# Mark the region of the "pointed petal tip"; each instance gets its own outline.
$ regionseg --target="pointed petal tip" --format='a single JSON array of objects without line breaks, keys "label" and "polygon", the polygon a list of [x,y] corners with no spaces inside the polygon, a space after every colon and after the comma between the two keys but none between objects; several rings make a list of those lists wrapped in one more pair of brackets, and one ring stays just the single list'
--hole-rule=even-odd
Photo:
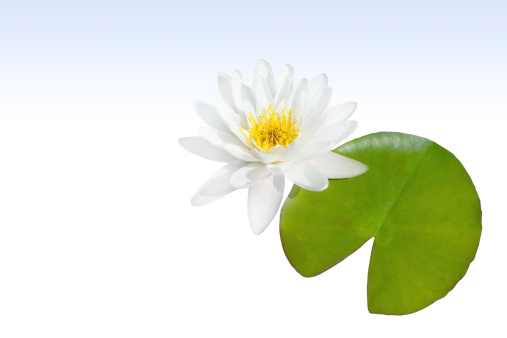
[{"label": "pointed petal tip", "polygon": [[200,199],[199,196],[198,197],[196,193],[191,199],[191,205],[195,207],[204,205],[207,204],[203,201],[205,200]]},{"label": "pointed petal tip", "polygon": [[348,122],[349,122],[349,126],[350,125],[348,129],[345,133],[345,137],[341,140],[338,142],[340,142],[347,138],[356,130],[358,126],[358,122],[354,120],[346,120],[345,123]]},{"label": "pointed petal tip", "polygon": [[350,115],[349,116],[353,114],[357,109],[357,103],[353,101],[351,101],[349,102],[350,106],[350,113],[349,113]]},{"label": "pointed petal tip", "polygon": [[236,69],[234,71],[233,69],[232,77],[233,79],[236,78],[240,80],[242,83],[242,75],[240,71]]},{"label": "pointed petal tip", "polygon": [[256,236],[258,236],[262,233],[263,233],[267,226],[261,226],[255,225],[250,224],[252,233]]},{"label": "pointed petal tip", "polygon": [[203,103],[204,103],[204,101],[197,99],[193,99],[192,101],[192,105],[195,111],[196,109],[197,111],[196,107],[198,104]]},{"label": "pointed petal tip", "polygon": [[313,186],[311,191],[317,192],[321,192],[325,190],[329,187],[329,179],[327,179],[327,182],[323,185],[317,188],[314,187]]},{"label": "pointed petal tip", "polygon": [[356,173],[350,176],[350,178],[359,176],[365,173],[369,170],[369,166],[359,161],[350,159],[355,162],[356,166],[357,166]]},{"label": "pointed petal tip", "polygon": [[367,172],[368,170],[369,172],[369,166],[365,165],[367,164],[361,163],[363,165],[362,172],[360,172],[357,176],[361,175]]},{"label": "pointed petal tip", "polygon": [[184,149],[188,151],[193,153],[190,148],[190,150],[189,151],[189,147],[188,143],[193,139],[198,138],[198,136],[187,136],[189,137],[184,137],[180,138],[177,140],[180,146]]},{"label": "pointed petal tip", "polygon": [[186,150],[193,153],[191,147],[190,148],[190,143],[199,138],[199,136],[186,136],[188,137],[184,137],[180,138],[177,140],[180,146]]},{"label": "pointed petal tip", "polygon": [[252,233],[256,236],[258,236],[264,232],[272,221],[272,219],[267,222],[260,222],[258,219],[257,221],[253,220],[249,217],[250,228],[251,228]]}]

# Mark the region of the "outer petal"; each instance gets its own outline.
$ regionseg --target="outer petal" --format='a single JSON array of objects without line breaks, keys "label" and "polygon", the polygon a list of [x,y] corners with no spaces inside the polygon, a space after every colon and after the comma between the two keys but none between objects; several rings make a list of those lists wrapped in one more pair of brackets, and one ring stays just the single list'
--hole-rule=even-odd
[{"label": "outer petal", "polygon": [[325,122],[330,124],[332,123],[344,121],[346,120],[353,114],[357,107],[357,104],[354,102],[348,102],[332,107],[328,108],[325,112],[327,116],[327,121]]},{"label": "outer petal", "polygon": [[334,145],[333,143],[325,141],[320,141],[307,145],[301,146],[301,148],[297,147],[297,152],[294,156],[287,160],[282,159],[282,155],[279,155],[280,162],[270,164],[265,165],[273,174],[278,175],[283,175],[290,171],[298,162],[305,161],[319,157],[326,153],[330,152],[333,149]]},{"label": "outer petal", "polygon": [[360,162],[355,160],[333,152],[328,153],[310,161],[310,163],[323,173],[327,178],[332,179],[340,179],[353,177],[358,176],[364,173],[368,170],[368,166]]},{"label": "outer petal", "polygon": [[283,195],[285,180],[283,176],[270,175],[265,179],[249,188],[248,199],[248,213],[250,224],[252,231],[256,236],[263,232],[270,223],[276,214],[281,204]]},{"label": "outer petal", "polygon": [[247,162],[235,160],[222,168],[209,178],[199,189],[193,197],[191,201],[192,205],[196,206],[200,206],[211,202],[228,194],[236,189],[229,182],[232,175],[235,171],[247,164]]},{"label": "outer petal", "polygon": [[227,127],[223,121],[220,112],[212,105],[208,103],[194,99],[193,103],[194,109],[204,122],[213,128],[223,130],[227,130]]},{"label": "outer petal", "polygon": [[357,122],[355,121],[345,120],[347,121],[337,122],[330,125],[325,125],[319,130],[315,134],[312,138],[311,142],[327,141],[331,142],[335,145],[342,141],[352,134],[357,127]]},{"label": "outer petal", "polygon": [[258,80],[258,78],[263,78],[266,82],[268,89],[269,92],[272,98],[274,96],[276,92],[276,88],[274,74],[272,68],[268,62],[264,60],[261,59],[258,63],[255,69],[254,74],[254,86],[255,88],[255,84]]},{"label": "outer petal", "polygon": [[245,147],[234,144],[223,144],[223,149],[230,154],[236,158],[244,161],[253,162],[259,162],[259,159],[252,155],[250,149],[245,148]]},{"label": "outer petal", "polygon": [[326,153],[330,152],[334,147],[334,143],[327,141],[318,141],[302,146],[301,148],[297,153],[291,160],[294,161],[311,159],[319,157]]},{"label": "outer petal", "polygon": [[214,129],[210,128],[201,127],[198,132],[210,143],[218,147],[222,148],[222,144],[235,144],[243,147],[243,143],[234,135],[229,132]]},{"label": "outer petal", "polygon": [[230,162],[236,159],[235,158],[223,150],[211,144],[207,140],[202,137],[185,137],[178,140],[181,146],[188,151],[194,154],[210,160],[221,162]]},{"label": "outer petal", "polygon": [[234,109],[236,107],[234,101],[232,93],[232,82],[231,77],[223,73],[219,73],[217,77],[218,88],[224,102],[232,108]]},{"label": "outer petal", "polygon": [[299,137],[300,141],[303,143],[307,143],[311,141],[315,136],[320,129],[322,128],[325,123],[325,118],[323,117],[319,117],[321,118],[314,118],[309,121],[308,122],[304,127],[304,129]]},{"label": "outer petal", "polygon": [[248,187],[258,182],[271,174],[262,163],[251,163],[239,169],[231,176],[230,183],[235,188],[239,189]]},{"label": "outer petal", "polygon": [[323,191],[328,187],[329,183],[327,177],[319,170],[312,165],[307,161],[295,164],[292,169],[285,173],[285,176],[297,185],[305,189],[312,191]]}]

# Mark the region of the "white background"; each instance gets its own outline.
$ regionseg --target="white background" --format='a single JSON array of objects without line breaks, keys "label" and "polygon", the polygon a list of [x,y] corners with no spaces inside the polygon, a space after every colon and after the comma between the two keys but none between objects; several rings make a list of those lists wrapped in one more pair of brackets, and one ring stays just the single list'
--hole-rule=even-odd
[{"label": "white background", "polygon": [[478,253],[467,274],[444,299],[417,313],[401,317],[368,314],[366,300],[367,270],[372,241],[334,268],[315,278],[302,278],[288,263],[281,248],[276,219],[262,235],[256,237],[250,232],[246,211],[246,190],[238,191],[206,206],[195,208],[189,200],[199,185],[221,165],[197,157],[178,147],[177,138],[194,134],[201,123],[197,116],[190,113],[181,119],[73,118],[2,119],[0,125],[0,337],[313,337],[362,336],[397,337],[502,336],[505,332],[505,238],[507,234],[504,214],[506,185],[503,134],[505,119],[458,119],[362,118],[369,113],[358,110],[354,116],[360,123],[354,137],[378,131],[401,131],[429,137],[450,150],[461,160],[471,176],[481,198],[483,213],[483,231]]}]

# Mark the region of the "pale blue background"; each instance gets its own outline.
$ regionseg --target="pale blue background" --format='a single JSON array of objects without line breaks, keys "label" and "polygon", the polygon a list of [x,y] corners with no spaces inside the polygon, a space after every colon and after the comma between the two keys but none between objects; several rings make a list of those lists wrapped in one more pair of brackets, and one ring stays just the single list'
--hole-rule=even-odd
[{"label": "pale blue background", "polygon": [[503,97],[507,88],[507,2],[498,0],[474,1],[239,1],[21,1],[0,3],[0,113],[4,116],[60,116],[165,117],[190,113],[192,98],[211,99],[218,95],[214,77],[218,71],[229,73],[238,67],[248,80],[259,57],[269,60],[277,73],[284,63],[289,62],[296,68],[296,78],[313,76],[326,71],[335,90],[334,102],[355,100],[363,117],[410,116],[502,117],[507,110]]}]

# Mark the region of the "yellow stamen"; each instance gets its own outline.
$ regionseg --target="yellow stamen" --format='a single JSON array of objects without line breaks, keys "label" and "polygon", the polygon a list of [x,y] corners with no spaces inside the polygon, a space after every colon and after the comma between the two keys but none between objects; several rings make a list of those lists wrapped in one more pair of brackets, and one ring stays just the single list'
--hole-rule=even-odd
[{"label": "yellow stamen", "polygon": [[[250,129],[249,136],[250,140],[254,141],[260,148],[266,151],[274,146],[279,145],[286,147],[297,138],[299,131],[296,127],[296,122],[292,122],[292,113],[291,109],[286,115],[284,107],[281,117],[275,113],[271,105],[270,105],[265,113],[264,109],[262,109],[262,115],[256,118],[250,113],[250,117],[248,122]],[[242,134],[246,135],[248,132],[241,128]]]}]

